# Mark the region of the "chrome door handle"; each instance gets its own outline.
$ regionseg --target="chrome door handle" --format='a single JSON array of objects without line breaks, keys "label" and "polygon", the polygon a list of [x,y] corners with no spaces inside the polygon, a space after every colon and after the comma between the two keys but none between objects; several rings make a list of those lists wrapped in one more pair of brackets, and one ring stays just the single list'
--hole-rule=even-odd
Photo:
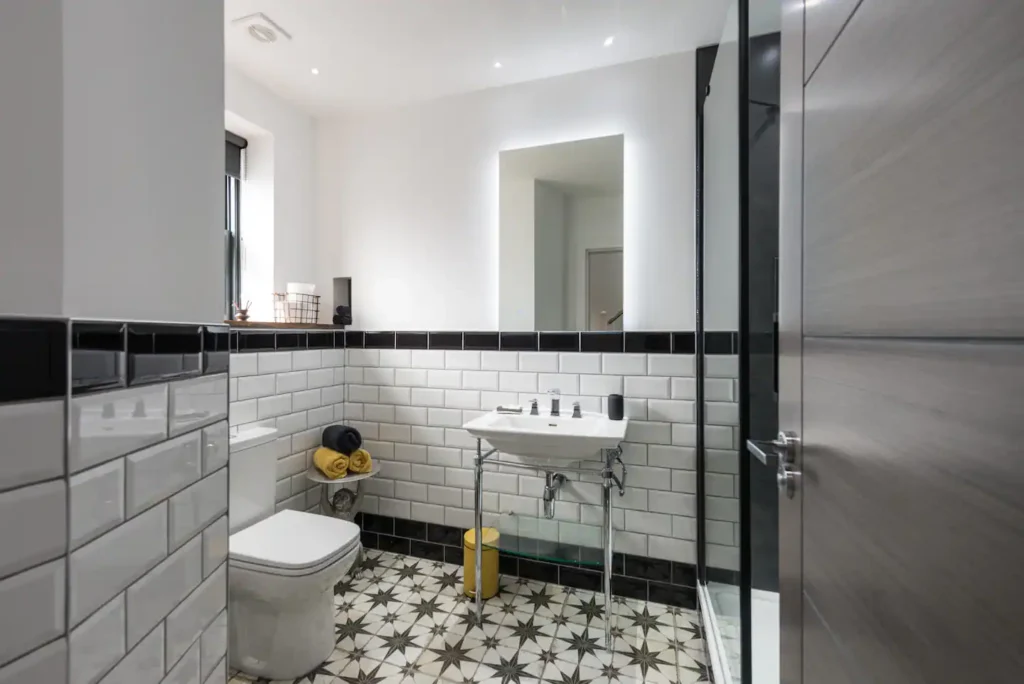
[{"label": "chrome door handle", "polygon": [[802,443],[800,439],[793,431],[780,431],[776,439],[772,440],[771,444],[778,449],[782,462],[786,464],[793,464],[795,461],[795,454],[789,449],[797,447]]},{"label": "chrome door handle", "polygon": [[777,484],[780,491],[785,493],[786,497],[792,499],[795,495],[797,483],[797,479],[800,473],[784,465],[780,464],[777,473]]}]

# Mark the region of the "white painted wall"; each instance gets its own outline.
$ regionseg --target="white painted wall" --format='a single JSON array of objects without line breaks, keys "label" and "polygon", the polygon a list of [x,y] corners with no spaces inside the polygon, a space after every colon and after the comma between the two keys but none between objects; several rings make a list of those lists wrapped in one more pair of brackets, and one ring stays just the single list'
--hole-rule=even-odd
[{"label": "white painted wall", "polygon": [[534,257],[534,304],[535,321],[527,330],[569,330],[566,317],[567,249],[566,212],[566,195],[549,183],[537,180],[535,184]]},{"label": "white painted wall", "polygon": [[[62,46],[63,94],[64,314],[69,316],[147,320],[209,322],[223,320],[223,184],[224,162],[223,121],[223,12],[220,4],[194,1],[169,3],[158,0],[63,2]],[[59,189],[60,171],[54,170],[51,182]]]},{"label": "white painted wall", "polygon": [[[243,268],[243,296],[252,300],[254,320],[272,320],[273,310],[271,295],[273,291],[284,292],[287,281],[313,282],[316,246],[314,235],[314,121],[309,115],[274,95],[233,68],[225,67],[225,117],[229,129],[248,139],[250,144],[246,151],[246,176],[242,197],[242,232],[246,262]],[[321,302],[322,312],[326,312],[331,302],[330,279],[316,290],[324,298]],[[329,313],[324,320],[329,323]]]},{"label": "white painted wall", "polygon": [[570,195],[568,204],[567,219],[568,265],[566,270],[567,280],[567,298],[570,303],[569,314],[569,329],[587,330],[586,270],[588,249],[622,248],[623,244],[623,199],[621,195]]},{"label": "white painted wall", "polygon": [[316,280],[319,291],[328,291],[332,277],[353,276],[354,327],[368,329],[495,329],[498,324],[499,250],[498,151],[620,133],[624,134],[624,297],[626,329],[688,329],[694,327],[693,192],[693,53],[685,53],[453,97],[399,109],[322,121],[317,130]]},{"label": "white painted wall", "polygon": [[0,122],[0,314],[60,315],[62,307],[63,284],[62,183],[62,97],[61,0],[37,0],[33,2],[0,2]]}]

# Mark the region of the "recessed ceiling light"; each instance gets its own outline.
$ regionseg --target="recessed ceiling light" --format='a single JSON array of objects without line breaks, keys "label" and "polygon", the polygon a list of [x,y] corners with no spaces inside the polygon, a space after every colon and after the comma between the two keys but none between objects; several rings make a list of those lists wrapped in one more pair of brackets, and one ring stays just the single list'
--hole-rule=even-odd
[{"label": "recessed ceiling light", "polygon": [[502,64],[501,62],[495,62],[492,66],[496,69],[501,69],[503,65]]},{"label": "recessed ceiling light", "polygon": [[604,41],[603,45],[606,47],[613,45],[615,38],[613,34],[612,36],[608,36]]},{"label": "recessed ceiling light", "polygon": [[314,67],[312,68],[311,69],[311,74],[314,75],[319,75],[320,71],[318,68]]}]

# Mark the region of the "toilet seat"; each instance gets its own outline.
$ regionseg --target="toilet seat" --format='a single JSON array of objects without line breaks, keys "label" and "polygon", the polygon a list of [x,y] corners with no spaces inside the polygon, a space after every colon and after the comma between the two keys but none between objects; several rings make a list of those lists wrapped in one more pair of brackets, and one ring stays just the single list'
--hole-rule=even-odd
[{"label": "toilet seat", "polygon": [[302,576],[314,574],[345,557],[360,544],[360,529],[354,523],[325,516],[289,510],[284,510],[229,537],[229,559],[231,567],[278,576]]}]

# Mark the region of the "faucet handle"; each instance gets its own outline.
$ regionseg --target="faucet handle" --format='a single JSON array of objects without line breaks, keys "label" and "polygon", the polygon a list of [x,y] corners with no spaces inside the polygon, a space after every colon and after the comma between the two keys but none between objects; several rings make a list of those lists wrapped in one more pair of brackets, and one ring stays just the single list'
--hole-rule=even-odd
[{"label": "faucet handle", "polygon": [[530,415],[539,415],[539,411],[538,400],[535,398],[531,400],[531,406]]},{"label": "faucet handle", "polygon": [[547,391],[547,394],[554,397],[560,397],[561,393],[560,389],[556,388],[554,388]]},{"label": "faucet handle", "polygon": [[573,409],[572,418],[582,418],[581,406],[579,401],[575,401],[573,404]]}]

